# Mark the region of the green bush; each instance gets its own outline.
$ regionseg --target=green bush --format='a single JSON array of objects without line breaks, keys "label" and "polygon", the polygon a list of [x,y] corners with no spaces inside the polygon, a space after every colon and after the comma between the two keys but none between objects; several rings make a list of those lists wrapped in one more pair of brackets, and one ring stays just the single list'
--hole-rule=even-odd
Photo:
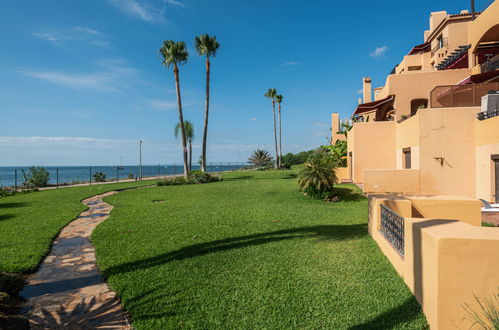
[{"label": "green bush", "polygon": [[159,181],[156,186],[186,185],[184,184],[199,184],[222,181],[220,177],[214,176],[209,173],[196,170],[192,171],[187,179],[182,176],[178,176],[171,178],[169,178]]},{"label": "green bush", "polygon": [[216,182],[220,181],[220,177],[214,176],[209,173],[200,171],[201,170],[195,170],[190,172],[189,178],[192,183],[199,184],[205,183]]},{"label": "green bush", "polygon": [[312,150],[300,152],[296,154],[290,153],[285,154],[282,158],[282,164],[289,164],[289,166],[301,164],[305,163],[310,156],[314,153],[315,149]]},{"label": "green bush", "polygon": [[43,187],[47,185],[49,180],[49,174],[44,167],[38,166],[32,166],[28,169],[28,173],[27,173],[23,170],[22,170],[24,181],[23,185],[26,187],[31,188],[36,188]]},{"label": "green bush", "polygon": [[103,172],[95,172],[93,176],[95,181],[98,182],[105,182],[106,180],[106,174]]},{"label": "green bush", "polygon": [[333,187],[337,180],[335,173],[336,163],[335,157],[326,150],[324,149],[317,149],[309,158],[302,169],[298,173],[298,182],[302,191],[308,195],[317,198],[325,199],[326,198],[331,198],[333,194]]}]

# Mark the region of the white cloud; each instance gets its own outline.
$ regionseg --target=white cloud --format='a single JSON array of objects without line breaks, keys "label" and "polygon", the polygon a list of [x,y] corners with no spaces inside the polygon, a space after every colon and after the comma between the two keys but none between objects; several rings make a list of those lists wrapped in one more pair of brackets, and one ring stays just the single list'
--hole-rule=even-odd
[{"label": "white cloud", "polygon": [[177,103],[176,101],[172,101],[156,99],[152,99],[148,101],[149,106],[152,108],[159,110],[167,110],[176,109],[177,107]]},{"label": "white cloud", "polygon": [[165,7],[154,6],[152,2],[148,2],[137,0],[110,0],[110,2],[122,11],[130,15],[148,22],[166,22],[164,15],[165,11]]},{"label": "white cloud", "polygon": [[182,7],[184,7],[184,4],[182,2],[175,0],[165,0],[165,3],[175,6]]},{"label": "white cloud", "polygon": [[73,28],[73,30],[87,34],[93,35],[96,36],[102,36],[102,34],[98,31],[94,29],[89,28],[84,26],[77,26]]},{"label": "white cloud", "polygon": [[255,121],[258,119],[256,117],[252,117],[251,119],[250,117],[250,121]]},{"label": "white cloud", "polygon": [[293,66],[301,64],[300,62],[293,61],[289,61],[284,63],[280,66]]},{"label": "white cloud", "polygon": [[358,90],[357,91],[358,94],[363,94],[363,89],[362,88]]},{"label": "white cloud", "polygon": [[381,46],[383,47],[378,47],[373,51],[370,54],[369,52],[369,56],[376,58],[377,58],[381,57],[385,55],[388,49],[388,46]]},{"label": "white cloud", "polygon": [[36,33],[32,33],[32,35],[42,40],[51,41],[49,42],[57,43],[61,41],[61,38],[51,33],[39,32],[34,32]]},{"label": "white cloud", "polygon": [[18,70],[21,74],[65,87],[76,89],[106,91],[115,92],[119,92],[128,86],[127,78],[134,78],[138,72],[136,69],[125,66],[122,60],[118,59],[117,60],[101,61],[98,66],[103,67],[102,71],[91,73],[81,73],[46,70],[22,69]]},{"label": "white cloud", "polygon": [[39,39],[47,41],[57,45],[67,42],[73,41],[78,42],[84,42],[93,45],[107,48],[111,48],[111,44],[105,40],[103,34],[98,30],[83,26],[77,26],[69,29],[38,32],[31,33],[32,35]]}]

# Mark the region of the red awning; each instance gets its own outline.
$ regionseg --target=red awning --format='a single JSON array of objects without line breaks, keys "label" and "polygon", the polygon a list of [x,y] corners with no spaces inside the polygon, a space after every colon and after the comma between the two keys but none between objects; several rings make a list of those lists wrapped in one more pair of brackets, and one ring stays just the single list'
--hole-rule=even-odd
[{"label": "red awning", "polygon": [[499,76],[499,70],[495,71],[482,73],[480,74],[472,75],[464,79],[458,83],[456,84],[458,85],[462,85],[476,83],[474,84],[487,82],[490,80],[495,78]]},{"label": "red awning", "polygon": [[391,95],[387,97],[386,98],[375,101],[362,104],[358,105],[354,112],[354,116],[355,115],[373,110],[377,109],[378,108],[382,105],[393,100],[395,95]]},{"label": "red awning", "polygon": [[427,42],[429,43],[424,43],[413,47],[409,53],[407,54],[409,55],[413,55],[423,53],[430,51],[430,47],[431,43]]}]

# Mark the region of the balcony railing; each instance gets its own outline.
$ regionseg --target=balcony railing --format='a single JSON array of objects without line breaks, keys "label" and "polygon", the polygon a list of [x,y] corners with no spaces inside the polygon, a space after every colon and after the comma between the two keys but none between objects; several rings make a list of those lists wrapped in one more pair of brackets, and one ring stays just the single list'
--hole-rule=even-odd
[{"label": "balcony railing", "polygon": [[494,83],[472,84],[438,86],[433,89],[430,94],[430,104],[431,108],[456,107],[468,107],[481,106],[481,100],[482,96],[486,95],[489,91],[494,90],[494,91],[499,90],[499,82]]},{"label": "balcony railing", "polygon": [[444,48],[448,46],[448,38],[444,38],[443,37],[442,42],[443,43],[437,42],[437,45],[431,49],[431,57],[435,56],[434,55],[439,49]]},{"label": "balcony railing", "polygon": [[395,250],[403,257],[404,255],[404,245],[405,247],[404,238],[404,218],[390,209],[383,205],[381,205],[381,216],[380,231],[383,236],[387,239]]},{"label": "balcony railing", "polygon": [[482,73],[495,71],[495,70],[499,69],[499,54],[497,54],[491,58],[487,61],[483,63],[480,65]]}]

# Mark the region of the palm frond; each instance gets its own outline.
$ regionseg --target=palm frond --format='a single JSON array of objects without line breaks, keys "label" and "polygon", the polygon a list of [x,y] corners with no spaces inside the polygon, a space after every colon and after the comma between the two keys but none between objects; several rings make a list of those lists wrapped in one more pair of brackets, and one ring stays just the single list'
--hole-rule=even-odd
[{"label": "palm frond", "polygon": [[268,98],[275,99],[275,98],[277,94],[277,92],[275,88],[271,88],[263,95]]},{"label": "palm frond", "polygon": [[181,41],[165,40],[162,46],[159,51],[163,58],[162,64],[169,68],[173,64],[180,65],[186,63],[189,55],[186,46],[185,42]]},{"label": "palm frond", "polygon": [[198,55],[202,56],[213,57],[216,55],[216,52],[220,45],[216,39],[216,36],[210,36],[207,34],[202,34],[200,35],[195,37],[195,47],[198,54]]}]

